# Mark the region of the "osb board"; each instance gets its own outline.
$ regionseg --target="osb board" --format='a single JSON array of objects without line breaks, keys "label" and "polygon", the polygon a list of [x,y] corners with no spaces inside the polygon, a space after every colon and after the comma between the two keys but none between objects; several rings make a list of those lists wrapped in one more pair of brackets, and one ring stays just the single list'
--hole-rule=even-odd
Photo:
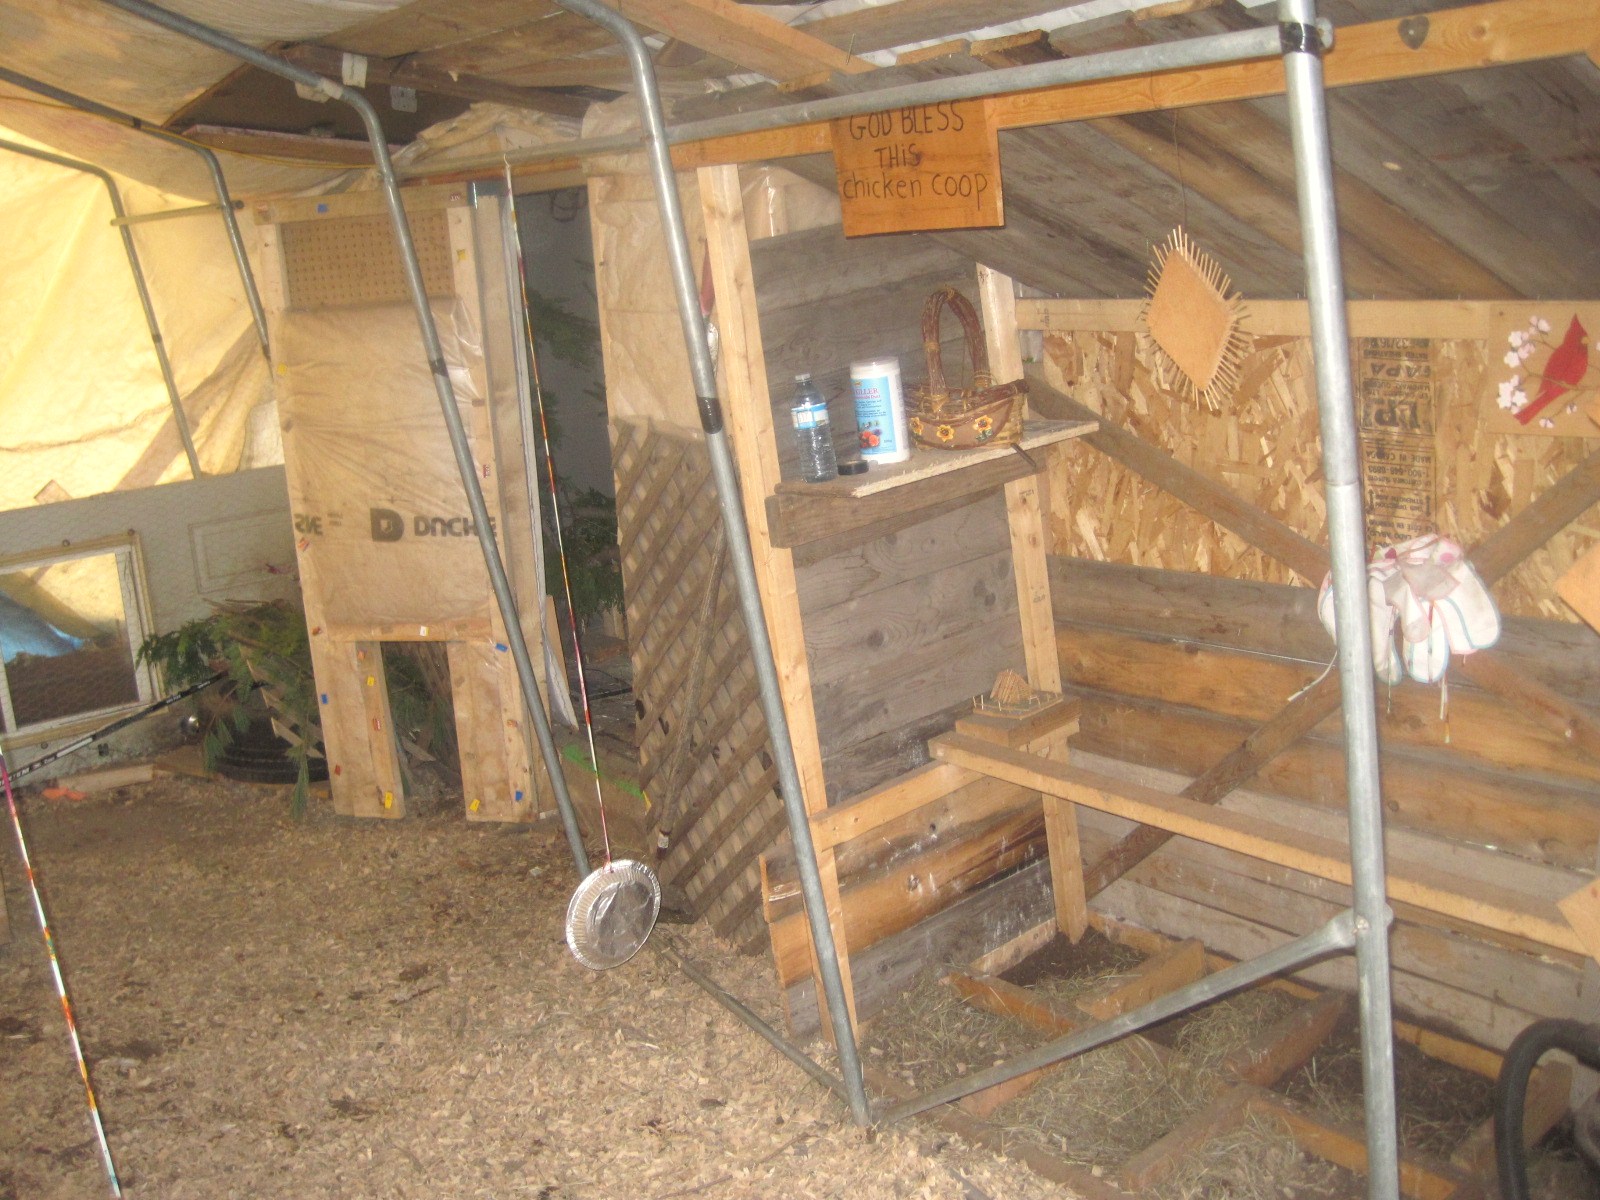
[{"label": "osb board", "polygon": [[[1048,381],[1321,544],[1328,539],[1309,339],[1256,335],[1243,358],[1237,394],[1215,414],[1158,384],[1152,360],[1132,332],[1044,333],[1042,367]],[[1483,396],[1495,393],[1502,346],[1470,339],[1424,339],[1433,382],[1433,510],[1439,529],[1470,547],[1518,513],[1580,461],[1591,444],[1579,439],[1492,435],[1483,426]],[[1050,475],[1051,517],[1058,553],[1086,558],[1276,583],[1308,582],[1185,505],[1101,454],[1058,455]],[[1581,517],[1495,587],[1496,597],[1505,613],[1573,620],[1572,612],[1557,598],[1554,583],[1600,535],[1600,521]],[[1356,361],[1363,340],[1351,347]]]}]

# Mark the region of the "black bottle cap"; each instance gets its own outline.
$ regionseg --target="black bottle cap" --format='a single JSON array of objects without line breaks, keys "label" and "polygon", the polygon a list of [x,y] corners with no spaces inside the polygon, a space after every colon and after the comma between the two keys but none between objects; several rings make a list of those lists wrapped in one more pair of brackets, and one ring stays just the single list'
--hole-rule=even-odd
[{"label": "black bottle cap", "polygon": [[865,460],[858,458],[844,460],[838,463],[838,474],[842,476],[852,476],[862,474],[867,472],[869,465]]}]

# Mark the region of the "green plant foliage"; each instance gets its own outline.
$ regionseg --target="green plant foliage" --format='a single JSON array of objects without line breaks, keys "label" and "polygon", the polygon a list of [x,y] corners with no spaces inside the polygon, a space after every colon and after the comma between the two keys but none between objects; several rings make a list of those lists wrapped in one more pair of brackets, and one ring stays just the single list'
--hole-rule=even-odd
[{"label": "green plant foliage", "polygon": [[564,302],[529,288],[527,298],[530,321],[535,332],[539,351],[581,369],[590,369],[596,363],[600,343],[598,323],[570,311]]},{"label": "green plant foliage", "polygon": [[[572,491],[563,487],[561,501],[562,531],[573,605],[577,618],[582,621],[623,604],[623,590],[614,499],[595,488]],[[561,597],[561,561],[553,532],[547,530],[545,545],[547,591]],[[553,518],[546,512],[547,526]]]},{"label": "green plant foliage", "polygon": [[[208,768],[214,769],[236,737],[249,729],[253,720],[270,717],[296,736],[288,754],[298,770],[290,810],[298,817],[304,810],[308,796],[310,759],[321,752],[320,715],[304,613],[298,606],[281,601],[254,605],[223,605],[209,616],[191,621],[171,633],[151,636],[139,647],[138,659],[160,669],[168,687],[182,687],[225,669],[232,687],[233,708],[211,722],[203,737],[202,749]],[[402,656],[391,656],[386,662],[396,728],[440,730],[451,720],[448,698],[433,696],[417,666]]]}]

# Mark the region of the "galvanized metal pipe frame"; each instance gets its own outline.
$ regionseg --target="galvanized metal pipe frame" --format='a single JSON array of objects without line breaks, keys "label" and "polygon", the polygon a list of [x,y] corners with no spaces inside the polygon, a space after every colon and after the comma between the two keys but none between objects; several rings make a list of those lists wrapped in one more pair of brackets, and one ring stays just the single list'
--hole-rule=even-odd
[{"label": "galvanized metal pipe frame", "polygon": [[[1318,932],[1217,975],[1118,1019],[1054,1044],[1053,1062],[1275,973],[1354,943],[1358,964],[1370,1194],[1376,1200],[1398,1196],[1398,1148],[1394,1112],[1393,1053],[1384,868],[1370,628],[1365,595],[1365,535],[1340,262],[1320,53],[1331,40],[1329,27],[1315,19],[1313,0],[1279,0],[1279,27],[898,87],[665,128],[649,56],[629,23],[593,0],[559,0],[563,7],[600,23],[623,41],[636,77],[684,329],[708,443],[725,443],[711,458],[734,548],[742,598],[755,584],[741,508],[729,513],[725,502],[738,493],[693,284],[667,146],[672,143],[731,135],[904,106],[1284,53],[1313,332],[1329,516],[1349,790],[1354,907]],[[781,702],[768,716],[809,913],[823,911],[814,857],[801,801]],[[830,931],[811,918],[834,1028],[839,1032],[844,1081],[857,1121],[867,1120],[859,1061],[848,1021],[840,1019],[829,978],[839,979]],[[586,140],[518,157],[522,162],[635,149],[635,137]],[[776,681],[758,595],[745,608],[758,674]],[[961,1088],[994,1074],[985,1087],[1044,1064],[1025,1057],[961,1082]],[[953,1099],[934,1092],[886,1111],[888,1120]],[[105,0],[127,11],[150,15],[144,0]],[[373,138],[381,172],[388,167],[380,136]],[[396,226],[409,250],[402,212]],[[766,709],[768,679],[761,678]],[[384,180],[393,191],[392,168]]]},{"label": "galvanized metal pipe frame", "polygon": [[902,1119],[1008,1081],[1020,1075],[1097,1048],[1259,982],[1277,973],[1297,970],[1333,953],[1349,949],[1354,943],[1355,914],[1347,909],[1318,929],[1252,959],[1206,976],[1125,1014],[1051,1041],[988,1069],[955,1080],[886,1110],[881,1118],[885,1123]]},{"label": "galvanized metal pipe frame", "polygon": [[1399,1187],[1388,916],[1371,631],[1367,587],[1367,555],[1358,440],[1350,366],[1348,333],[1321,54],[1327,46],[1314,24],[1315,0],[1279,0],[1277,11],[1283,36],[1288,105],[1307,283],[1328,518],[1347,777],[1347,795],[1369,1188],[1371,1200],[1396,1200]]},{"label": "galvanized metal pipe frame", "polygon": [[532,720],[578,874],[585,877],[591,871],[558,753],[540,697],[517,608],[491,526],[471,449],[452,387],[385,137],[373,107],[360,92],[294,65],[200,23],[141,0],[101,0],[107,4],[286,79],[318,91],[355,109],[368,135],[401,258],[408,289],[453,452],[518,675],[526,709]]},{"label": "galvanized metal pipe frame", "polygon": [[[1037,64],[1003,68],[977,74],[924,81],[683,123],[664,130],[664,140],[671,145],[764,131],[907,106],[1000,95],[1020,91],[1276,56],[1280,49],[1278,31],[1273,27],[1199,37]],[[618,134],[510,151],[503,155],[451,160],[451,173],[501,166],[507,161],[516,165],[637,150],[637,135]]]},{"label": "galvanized metal pipe frame", "polygon": [[[134,131],[178,147],[200,157],[210,176],[263,355],[271,361],[266,317],[235,215],[235,205],[230,194],[224,173],[216,154],[208,147],[149,124],[132,115],[8,68],[0,67],[0,80],[71,107],[120,124]],[[168,214],[151,214],[148,219],[157,219]]]},{"label": "galvanized metal pipe frame", "polygon": [[670,940],[659,937],[650,944],[658,954],[672,962],[693,982],[704,990],[718,1003],[798,1066],[817,1082],[848,1102],[849,1097],[843,1080],[823,1068],[748,1007],[724,989],[680,953]]},{"label": "galvanized metal pipe frame", "polygon": [[852,1115],[858,1124],[870,1125],[872,1117],[834,939],[829,922],[804,798],[759,590],[737,473],[726,435],[713,364],[667,141],[659,91],[648,49],[630,22],[597,0],[555,0],[561,6],[602,26],[622,43],[633,73],[681,324],[745,626],[778,775],[778,789],[784,805],[819,970],[822,991]]},{"label": "galvanized metal pipe frame", "polygon": [[[140,263],[131,230],[126,223],[117,223],[117,228],[123,244],[180,438],[192,476],[197,479],[203,476],[188,419],[183,407],[163,338]],[[0,149],[47,162],[99,178],[106,187],[115,217],[121,219],[127,215],[118,189],[110,173],[91,164],[6,140],[0,140]]]}]

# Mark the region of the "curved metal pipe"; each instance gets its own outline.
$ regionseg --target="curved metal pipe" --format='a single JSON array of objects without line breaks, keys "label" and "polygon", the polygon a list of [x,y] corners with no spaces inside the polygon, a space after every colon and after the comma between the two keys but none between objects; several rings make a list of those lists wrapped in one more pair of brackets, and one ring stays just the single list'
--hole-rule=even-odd
[{"label": "curved metal pipe", "polygon": [[559,5],[602,26],[622,43],[630,61],[647,138],[647,150],[665,235],[676,300],[726,534],[764,714],[769,731],[822,986],[852,1115],[858,1124],[871,1124],[871,1112],[833,936],[830,926],[773,653],[766,626],[736,471],[724,428],[723,416],[667,141],[658,86],[647,48],[630,22],[597,0],[556,0]]},{"label": "curved metal pipe", "polygon": [[269,54],[200,23],[140,0],[101,0],[107,4],[286,79],[304,85],[355,109],[367,132],[444,421],[517,671],[526,709],[532,720],[578,874],[586,877],[591,869],[552,734],[538,691],[536,677],[509,582],[491,526],[470,445],[456,401],[386,141],[376,113],[364,94]]},{"label": "curved metal pipe", "polygon": [[[184,411],[133,239],[131,228],[126,224],[118,224],[117,228],[122,241],[167,392],[175,421],[192,476],[197,479],[203,476],[187,416]],[[0,148],[100,178],[106,188],[115,217],[126,218],[119,190],[109,173],[91,164],[6,140],[0,140]]]},{"label": "curved metal pipe", "polygon": [[271,360],[265,313],[234,212],[234,206],[219,159],[210,148],[149,124],[134,116],[15,71],[0,66],[0,80],[69,106],[116,122],[138,132],[197,154],[203,161],[211,177],[241,281],[257,332],[258,339],[264,358]]}]

